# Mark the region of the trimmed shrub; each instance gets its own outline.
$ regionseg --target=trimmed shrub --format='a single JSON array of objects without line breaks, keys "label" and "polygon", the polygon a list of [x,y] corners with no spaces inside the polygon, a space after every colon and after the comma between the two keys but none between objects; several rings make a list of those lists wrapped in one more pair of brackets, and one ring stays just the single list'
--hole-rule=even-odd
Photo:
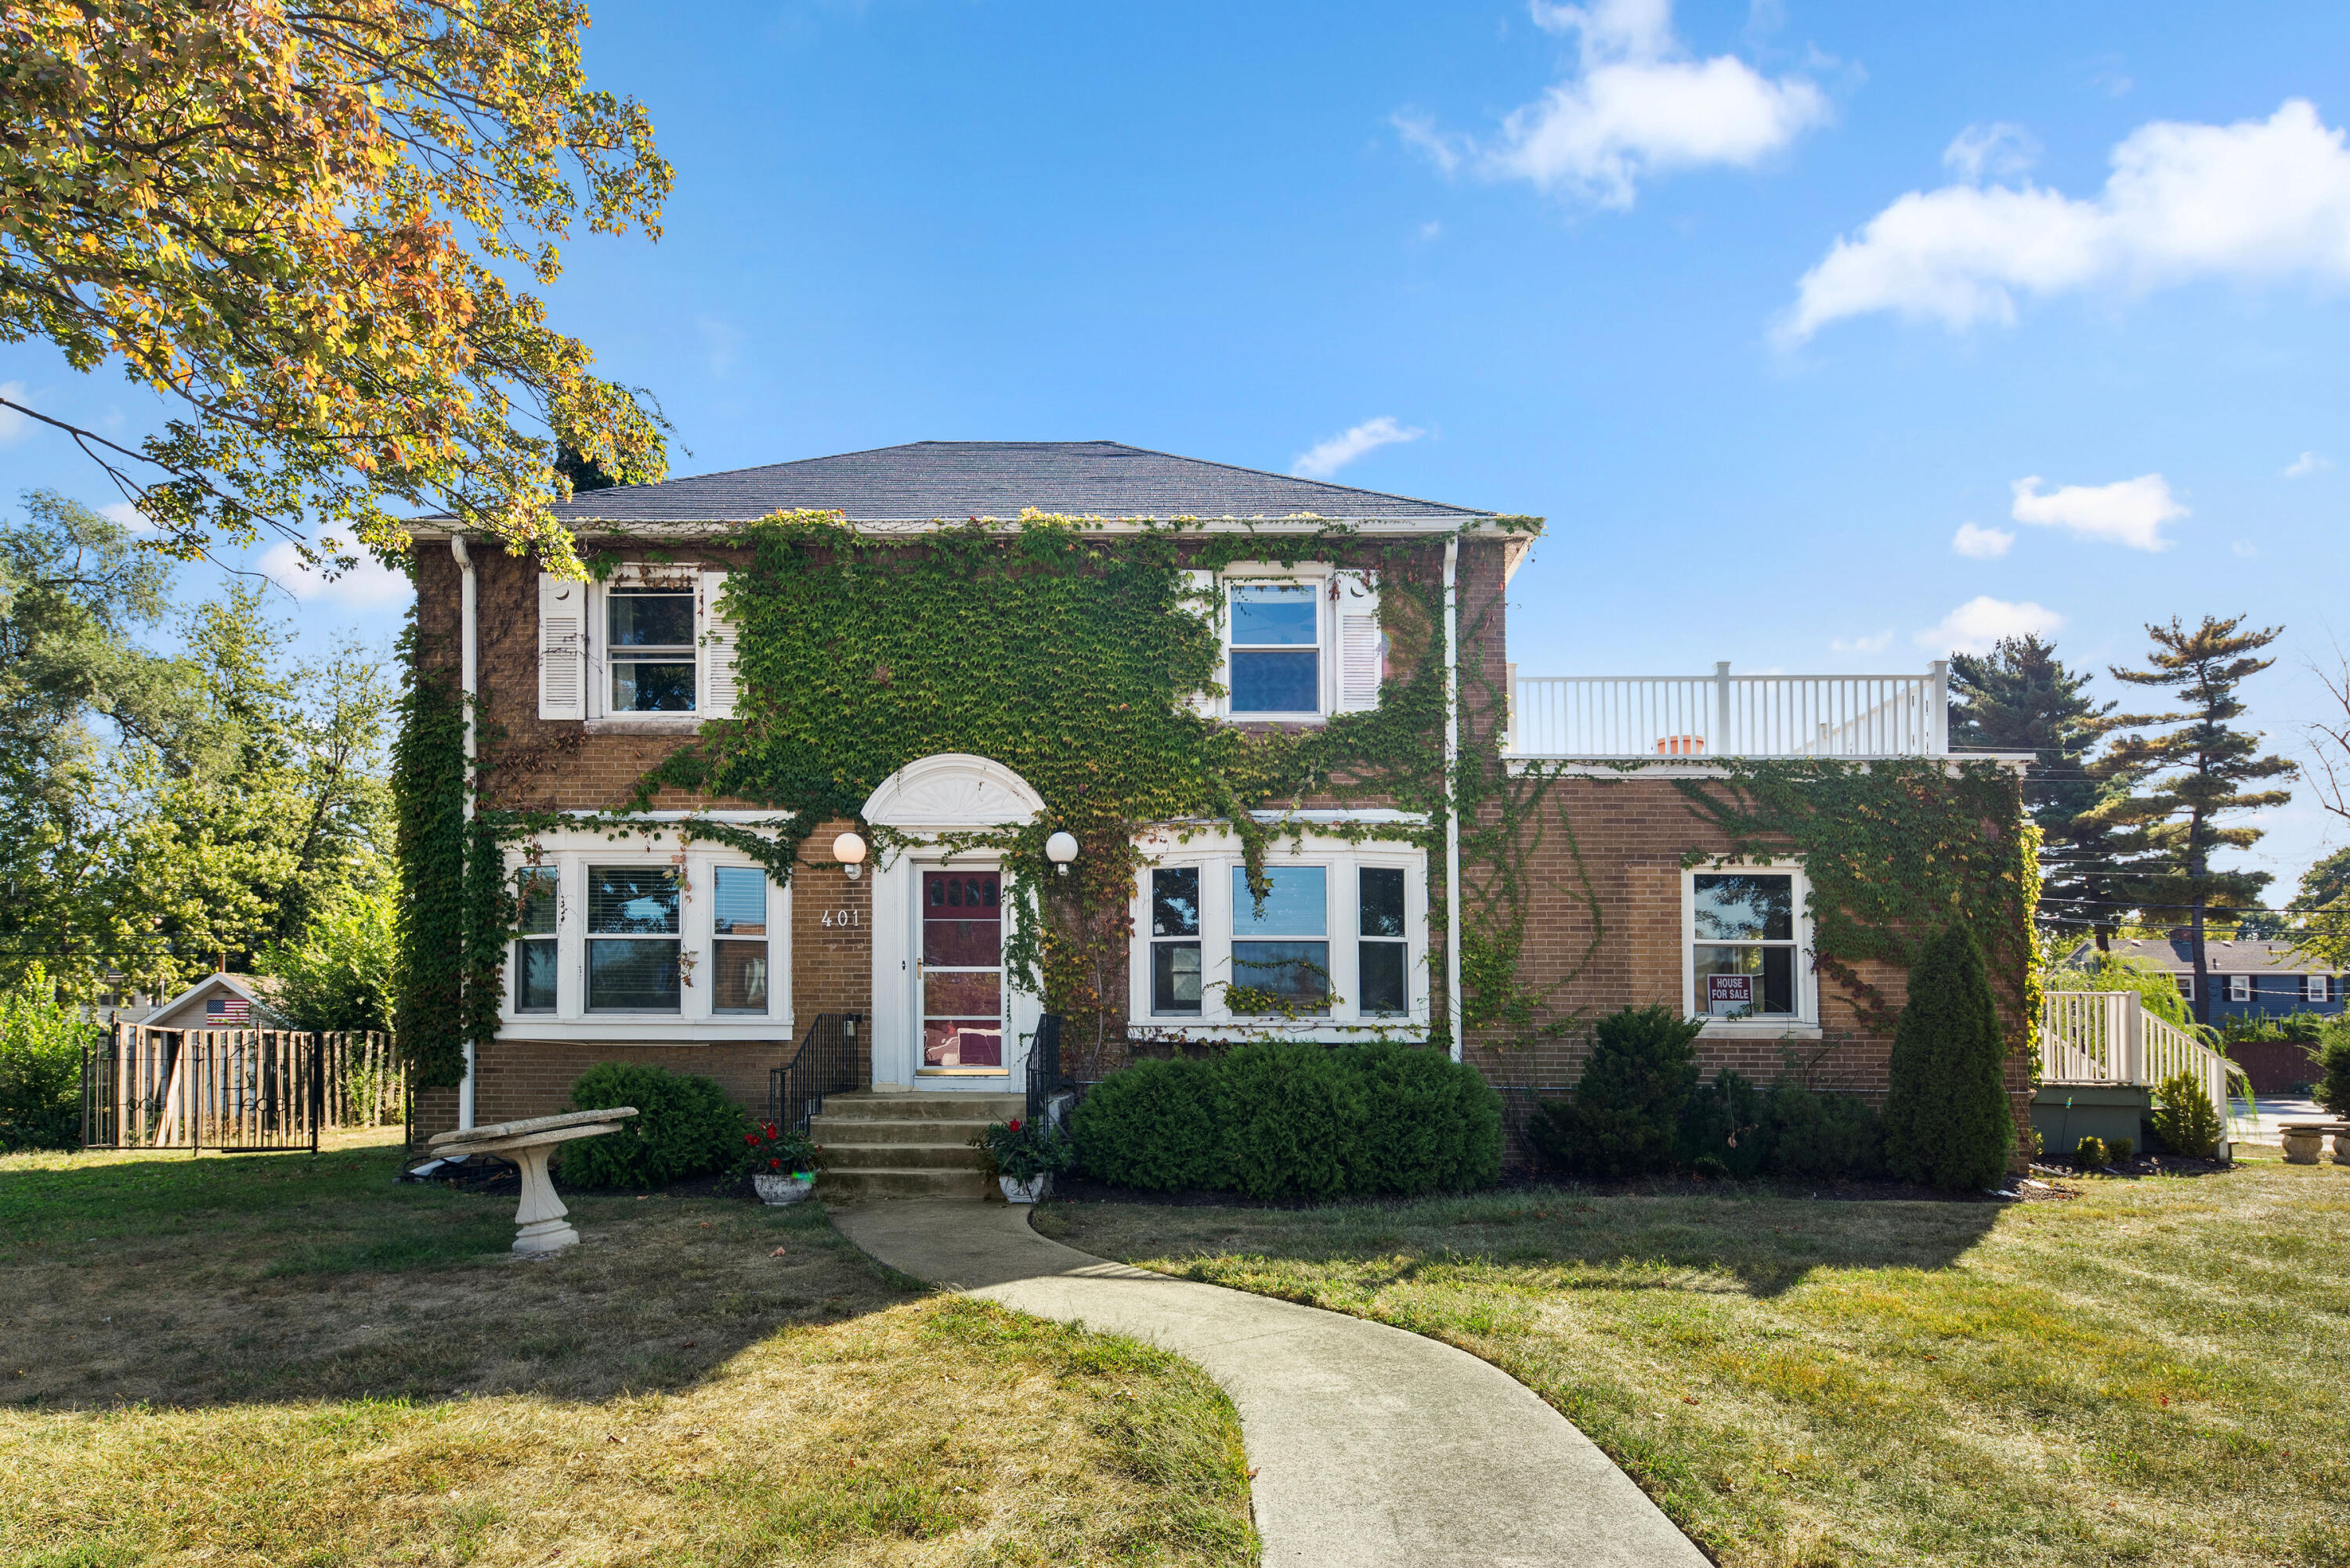
[{"label": "trimmed shrub", "polygon": [[2154,1103],[2148,1118],[2155,1135],[2166,1151],[2183,1156],[2208,1158],[2215,1155],[2222,1129],[2220,1116],[2194,1075],[2181,1072],[2156,1086]]},{"label": "trimmed shrub", "polygon": [[749,1120],[713,1081],[639,1063],[602,1063],[589,1068],[575,1082],[570,1103],[579,1110],[635,1106],[640,1115],[621,1124],[619,1132],[563,1144],[559,1158],[560,1174],[568,1185],[582,1188],[658,1188],[671,1181],[723,1173],[737,1161],[749,1131]]},{"label": "trimmed shrub", "polygon": [[1502,1155],[1501,1097],[1474,1067],[1452,1062],[1440,1052],[1380,1043],[1338,1047],[1331,1055],[1342,1073],[1356,1079],[1355,1120],[1347,1159],[1348,1191],[1361,1195],[1415,1195],[1433,1191],[1460,1191],[1492,1184],[1500,1175]]},{"label": "trimmed shrub", "polygon": [[78,1009],[57,999],[44,970],[34,965],[15,992],[0,992],[0,1151],[78,1148],[80,1136],[82,1051],[103,1037],[98,1025],[83,1018]]},{"label": "trimmed shrub", "polygon": [[2105,1142],[2095,1135],[2085,1135],[2078,1140],[2074,1152],[2074,1163],[2082,1170],[2102,1169],[2109,1163],[2110,1158]]},{"label": "trimmed shrub", "polygon": [[1328,1199],[1346,1192],[1352,1131],[1360,1119],[1358,1085],[1340,1070],[1331,1048],[1309,1043],[1267,1042],[1238,1045],[1218,1061],[1218,1106],[1224,1143],[1226,1184],[1252,1198]]},{"label": "trimmed shrub", "polygon": [[1772,1089],[1767,1103],[1768,1168],[1772,1174],[1808,1179],[1866,1179],[1881,1175],[1883,1165],[1883,1127],[1876,1109],[1852,1095],[1818,1093],[1783,1083]]},{"label": "trimmed shrub", "polygon": [[1888,1088],[1884,1116],[1886,1167],[1891,1175],[1953,1190],[1977,1189],[1994,1185],[2003,1177],[2014,1154],[2016,1136],[2002,1069],[2006,1053],[1982,951],[1963,922],[1954,922],[1925,944],[1909,973],[1907,1002],[1897,1026],[1888,1069]]},{"label": "trimmed shrub", "polygon": [[2321,1105],[2334,1117],[2350,1117],[2350,1019],[2341,1019],[2326,1026],[2314,1056],[2319,1073],[2312,1093]]},{"label": "trimmed shrub", "polygon": [[1721,1176],[1744,1180],[1761,1174],[1771,1153],[1771,1106],[1777,1096],[1732,1070],[1723,1069],[1712,1085],[1700,1085],[1692,1092],[1681,1116],[1677,1149],[1680,1163],[1702,1175],[1712,1175],[1705,1162],[1718,1166]]},{"label": "trimmed shrub", "polygon": [[2128,1137],[2120,1137],[2107,1141],[2106,1151],[2108,1160],[2116,1167],[2127,1165],[2135,1157],[2137,1151],[2135,1140]]},{"label": "trimmed shrub", "polygon": [[1121,1186],[1157,1191],[1219,1187],[1223,1162],[1218,1123],[1216,1064],[1209,1061],[1142,1059],[1096,1085],[1077,1106],[1069,1124],[1079,1166],[1097,1179]]},{"label": "trimmed shrub", "polygon": [[1682,1115],[1699,1078],[1692,1045],[1701,1025],[1660,1004],[1620,1011],[1596,1023],[1593,1051],[1579,1079],[1574,1100],[1544,1102],[1537,1110],[1528,1131],[1535,1152],[1544,1165],[1574,1174],[1612,1179],[1661,1171],[1671,1166]]}]

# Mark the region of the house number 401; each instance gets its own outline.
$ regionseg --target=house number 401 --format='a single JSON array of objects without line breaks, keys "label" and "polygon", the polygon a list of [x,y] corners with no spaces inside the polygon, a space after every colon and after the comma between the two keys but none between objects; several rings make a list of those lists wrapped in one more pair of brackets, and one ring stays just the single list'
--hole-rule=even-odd
[{"label": "house number 401", "polygon": [[827,928],[839,927],[844,929],[859,925],[858,911],[847,909],[823,911],[820,923]]}]

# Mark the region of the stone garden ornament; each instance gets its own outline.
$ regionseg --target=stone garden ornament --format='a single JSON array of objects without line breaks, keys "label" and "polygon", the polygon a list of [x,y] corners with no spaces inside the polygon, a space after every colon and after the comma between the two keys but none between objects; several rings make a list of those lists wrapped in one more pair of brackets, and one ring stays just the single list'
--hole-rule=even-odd
[{"label": "stone garden ornament", "polygon": [[567,1210],[554,1191],[548,1171],[548,1157],[564,1142],[617,1132],[622,1121],[639,1114],[634,1106],[587,1110],[442,1133],[429,1139],[428,1148],[440,1158],[454,1159],[475,1154],[494,1155],[513,1160],[521,1169],[521,1191],[516,1215],[518,1231],[512,1251],[524,1256],[552,1252],[577,1244],[581,1237],[567,1219]]}]

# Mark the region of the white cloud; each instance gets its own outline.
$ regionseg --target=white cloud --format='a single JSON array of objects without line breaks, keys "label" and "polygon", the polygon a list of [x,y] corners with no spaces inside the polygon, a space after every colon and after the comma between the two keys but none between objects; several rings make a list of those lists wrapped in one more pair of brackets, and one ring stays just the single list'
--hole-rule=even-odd
[{"label": "white cloud", "polygon": [[1961,524],[1952,539],[1951,547],[1956,554],[1971,558],[1991,559],[2004,556],[2017,537],[2010,531],[1981,527],[1970,521]]},{"label": "white cloud", "polygon": [[1420,428],[1400,426],[1392,417],[1381,416],[1354,426],[1342,434],[1322,441],[1295,460],[1291,472],[1300,476],[1324,480],[1329,479],[1352,462],[1383,445],[1413,441],[1427,433]]},{"label": "white cloud", "polygon": [[2141,550],[2162,551],[2172,543],[2160,535],[2162,524],[2189,514],[2189,509],[2175,499],[2164,476],[2158,472],[2099,486],[2067,485],[2044,494],[2038,493],[2043,481],[2036,475],[2013,482],[2013,519],[2036,525],[2065,527],[2083,536],[2117,543]]},{"label": "white cloud", "polygon": [[304,566],[293,543],[281,542],[271,546],[255,563],[255,567],[302,601],[320,600],[358,608],[372,608],[401,602],[412,594],[412,586],[404,575],[389,570],[370,556],[360,552],[356,567],[331,579]]},{"label": "white cloud", "polygon": [[1839,652],[1879,652],[1889,646],[1895,634],[1888,628],[1877,634],[1846,639],[1834,639],[1831,642],[1832,650]]},{"label": "white cloud", "polygon": [[2002,177],[2023,173],[2036,161],[2040,151],[2037,142],[2021,127],[2009,122],[1994,122],[1988,125],[1970,125],[1944,150],[1943,163],[1951,173],[1968,183],[1979,183],[1985,176]]},{"label": "white cloud", "polygon": [[125,500],[104,504],[96,509],[99,514],[134,535],[155,535],[161,532],[130,501]]},{"label": "white cloud", "polygon": [[1609,207],[1630,207],[1641,179],[1677,170],[1713,166],[1751,167],[1830,117],[1829,102],[1815,85],[1799,77],[1765,78],[1734,56],[1693,59],[1672,32],[1670,0],[1596,0],[1583,6],[1532,1],[1533,18],[1544,30],[1579,36],[1579,70],[1505,117],[1498,134],[1488,141],[1440,130],[1425,116],[1399,114],[1392,121],[1401,135],[1448,174],[1466,165],[1488,179],[1520,179]]},{"label": "white cloud", "polygon": [[2010,185],[1960,184],[1902,195],[1831,252],[1800,280],[1797,300],[1774,329],[1783,345],[1799,342],[1832,321],[1880,311],[1939,321],[1953,332],[1984,322],[2013,323],[2017,296],[2096,290],[2123,296],[2209,277],[2246,281],[2294,277],[2350,284],[2350,157],[2342,130],[2326,129],[2310,102],[2293,99],[2269,119],[2226,126],[2154,121],[2129,134],[2111,153],[2112,173],[2096,197],[2077,200],[2026,182]]},{"label": "white cloud", "polygon": [[2333,461],[2313,452],[2305,451],[2293,462],[2282,471],[2284,477],[2291,478],[2303,477],[2334,467]]},{"label": "white cloud", "polygon": [[2047,634],[2063,628],[2064,617],[2036,603],[2004,601],[1981,595],[1951,611],[1937,628],[1916,634],[1915,639],[1920,647],[1938,651],[1986,652],[2002,638],[2035,632]]},{"label": "white cloud", "polygon": [[[26,415],[14,408],[0,408],[0,445],[12,444],[26,434],[30,423]],[[27,401],[27,388],[21,380],[0,381],[0,399],[21,404]]]}]

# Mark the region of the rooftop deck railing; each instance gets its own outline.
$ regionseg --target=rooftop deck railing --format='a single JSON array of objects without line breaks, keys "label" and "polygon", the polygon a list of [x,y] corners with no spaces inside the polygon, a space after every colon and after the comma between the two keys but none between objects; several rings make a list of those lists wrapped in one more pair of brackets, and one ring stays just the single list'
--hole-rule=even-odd
[{"label": "rooftop deck railing", "polygon": [[1659,757],[1876,757],[1948,754],[1948,663],[1936,660],[1923,675],[1732,675],[1726,660],[1709,677],[1517,677],[1513,667],[1508,752],[1513,757],[1570,760],[1603,760]]}]

